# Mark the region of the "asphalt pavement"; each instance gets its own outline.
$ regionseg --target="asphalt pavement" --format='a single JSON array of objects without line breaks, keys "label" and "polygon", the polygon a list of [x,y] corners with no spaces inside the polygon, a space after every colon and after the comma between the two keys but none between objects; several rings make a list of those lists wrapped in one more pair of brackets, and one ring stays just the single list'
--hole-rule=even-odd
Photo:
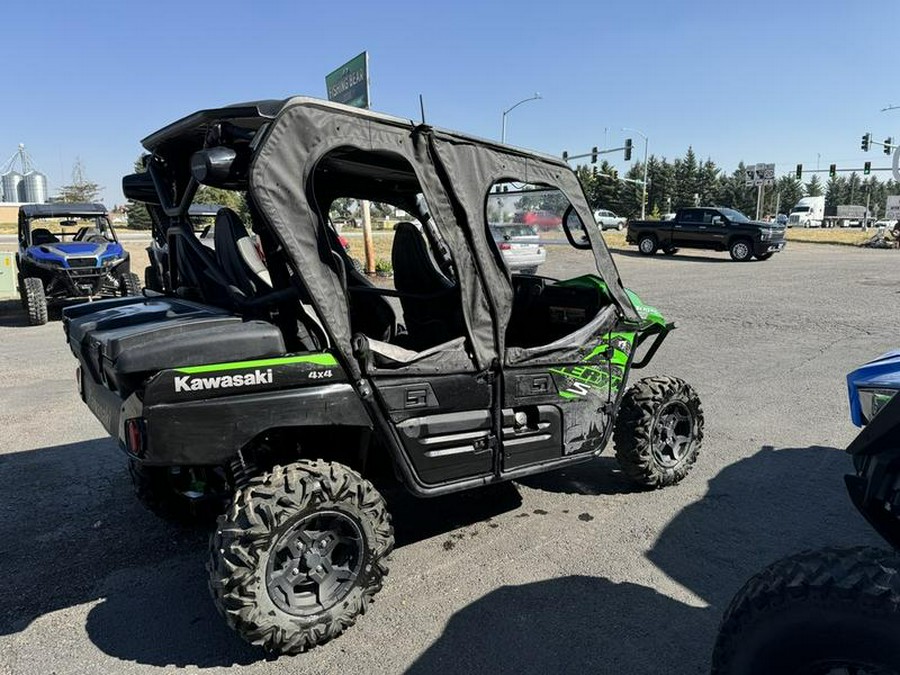
[{"label": "asphalt pavement", "polygon": [[398,541],[385,587],[367,613],[340,638],[301,656],[272,658],[244,644],[224,626],[208,597],[204,570],[206,535],[166,524],[144,511],[132,495],[124,460],[76,395],[73,361],[58,322],[28,328],[17,302],[0,303],[0,592],[0,674],[151,673],[187,667],[190,672],[258,674],[353,673],[591,672],[644,674],[706,672],[718,623],[730,598],[750,574],[783,555],[818,546],[881,543],[850,505],[841,480],[851,463],[841,450],[854,436],[847,409],[845,373],[899,343],[900,253],[889,251],[793,244],[767,262],[735,263],[719,253],[643,258],[630,251],[614,254],[624,283],[679,325],[648,368],[631,377],[665,373],[687,378],[700,393],[706,416],[706,437],[697,466],[681,485],[656,492],[635,491],[617,471],[610,453],[590,464],[489,489],[427,501],[396,497],[391,504]]}]

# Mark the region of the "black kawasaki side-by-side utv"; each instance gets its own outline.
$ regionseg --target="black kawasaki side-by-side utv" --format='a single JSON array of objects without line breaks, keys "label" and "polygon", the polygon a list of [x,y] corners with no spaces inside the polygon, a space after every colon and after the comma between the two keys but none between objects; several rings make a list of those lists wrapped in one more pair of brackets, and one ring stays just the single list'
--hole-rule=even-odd
[{"label": "black kawasaki side-by-side utv", "polygon": [[[643,366],[673,327],[622,285],[575,174],[560,160],[403,120],[304,97],[198,111],[145,138],[147,171],[123,179],[126,196],[146,203],[166,229],[168,292],[73,308],[64,314],[68,341],[79,360],[81,396],[127,455],[138,494],[151,509],[171,517],[218,515],[209,550],[209,584],[215,603],[228,623],[249,642],[278,652],[296,652],[326,641],[352,624],[381,586],[394,538],[390,516],[374,484],[395,479],[421,498],[458,491],[589,461],[603,450],[612,435],[623,472],[645,487],[674,485],[686,475],[700,450],[704,421],[697,394],[680,379],[656,376],[625,389],[629,370]],[[329,210],[339,200],[371,200],[394,229],[379,236],[391,245],[387,276],[372,281],[355,268],[330,223]],[[245,192],[252,223],[224,208],[216,216],[214,250],[199,243],[188,218],[189,208],[199,184]],[[509,222],[523,209],[555,213],[542,233],[493,237],[490,222]],[[523,245],[547,250],[540,276],[509,272],[505,253]]]}]

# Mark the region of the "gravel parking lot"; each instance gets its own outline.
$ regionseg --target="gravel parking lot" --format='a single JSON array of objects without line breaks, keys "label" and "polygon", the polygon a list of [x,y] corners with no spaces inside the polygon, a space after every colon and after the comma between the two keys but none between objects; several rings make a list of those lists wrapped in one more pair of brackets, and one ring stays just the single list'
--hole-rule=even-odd
[{"label": "gravel parking lot", "polygon": [[704,401],[707,435],[698,465],[682,485],[656,492],[634,492],[608,456],[582,467],[480,491],[422,502],[398,496],[391,500],[398,540],[387,583],[368,613],[341,638],[302,656],[272,659],[240,642],[217,616],[205,589],[205,533],[177,529],[146,513],[132,496],[124,460],[77,396],[73,376],[75,363],[64,342],[60,322],[28,328],[17,302],[0,302],[0,584],[0,674],[149,673],[177,666],[210,673],[452,673],[490,672],[706,673],[719,619],[732,595],[752,572],[776,558],[809,547],[879,543],[849,503],[841,480],[850,463],[840,449],[855,435],[847,412],[845,374],[860,363],[898,345],[898,252],[794,244],[768,261],[736,264],[720,253],[644,258],[630,251],[614,253],[625,284],[680,325],[642,375],[669,373],[690,380]]}]

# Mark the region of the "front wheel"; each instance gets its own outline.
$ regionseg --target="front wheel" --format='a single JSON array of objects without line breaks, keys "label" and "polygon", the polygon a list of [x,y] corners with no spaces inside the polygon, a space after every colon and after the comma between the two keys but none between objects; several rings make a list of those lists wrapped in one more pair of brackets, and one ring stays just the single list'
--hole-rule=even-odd
[{"label": "front wheel", "polygon": [[712,675],[747,675],[765,673],[772,675],[846,673],[878,675],[900,672],[900,558],[895,552],[859,547],[848,549],[832,548],[796,554],[773,564],[750,579],[733,599],[723,618],[713,654]]},{"label": "front wheel", "polygon": [[730,245],[729,250],[732,260],[739,262],[749,261],[753,255],[753,251],[750,242],[744,239],[738,239]]},{"label": "front wheel", "polygon": [[650,256],[654,254],[658,247],[656,238],[651,235],[644,235],[639,238],[638,245],[639,250],[642,254]]},{"label": "front wheel", "polygon": [[130,272],[119,275],[119,291],[122,296],[133,296],[140,295],[142,287],[140,279],[137,274]]},{"label": "front wheel", "polygon": [[704,419],[699,397],[690,385],[678,378],[658,376],[640,380],[625,392],[619,409],[614,431],[614,442],[617,461],[624,472],[632,481],[646,488],[661,488],[678,483],[689,473],[700,451],[703,437]]},{"label": "front wheel", "polygon": [[334,638],[354,623],[380,589],[387,570],[385,559],[394,546],[393,527],[383,499],[370,482],[343,465],[318,460],[296,462],[254,479],[236,493],[226,513],[220,517],[210,540],[208,571],[210,590],[217,608],[228,624],[250,643],[277,653],[299,653]]},{"label": "front wheel", "polygon": [[23,286],[21,290],[22,301],[29,320],[30,325],[42,325],[47,323],[48,319],[48,314],[47,301],[42,281],[38,278],[31,277],[23,279]]}]

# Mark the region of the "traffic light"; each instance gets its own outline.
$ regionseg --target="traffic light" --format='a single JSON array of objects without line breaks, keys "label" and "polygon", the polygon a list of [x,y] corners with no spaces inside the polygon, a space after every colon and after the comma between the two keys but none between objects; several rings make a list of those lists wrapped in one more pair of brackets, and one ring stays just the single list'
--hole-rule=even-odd
[{"label": "traffic light", "polygon": [[867,160],[864,164],[864,168],[863,171],[864,175],[869,175],[871,172],[871,162]]},{"label": "traffic light", "polygon": [[631,161],[632,151],[632,139],[626,137],[624,147],[624,161]]},{"label": "traffic light", "polygon": [[884,145],[883,149],[885,155],[890,155],[893,149],[892,147],[892,137],[889,137],[884,140]]},{"label": "traffic light", "polygon": [[867,133],[862,136],[861,144],[861,148],[863,151],[867,151],[870,149],[871,137],[871,133]]},{"label": "traffic light", "polygon": [[598,155],[598,148],[599,147],[595,146],[592,148],[591,157],[591,163],[595,164],[597,163]]},{"label": "traffic light", "polygon": [[837,173],[836,164],[831,164],[829,168],[829,176],[832,178],[836,177],[836,171]]},{"label": "traffic light", "polygon": [[568,160],[568,152],[564,150],[562,153],[562,156],[563,160],[567,162]]},{"label": "traffic light", "polygon": [[796,167],[796,180],[801,180],[802,176],[802,164],[798,164]]}]

